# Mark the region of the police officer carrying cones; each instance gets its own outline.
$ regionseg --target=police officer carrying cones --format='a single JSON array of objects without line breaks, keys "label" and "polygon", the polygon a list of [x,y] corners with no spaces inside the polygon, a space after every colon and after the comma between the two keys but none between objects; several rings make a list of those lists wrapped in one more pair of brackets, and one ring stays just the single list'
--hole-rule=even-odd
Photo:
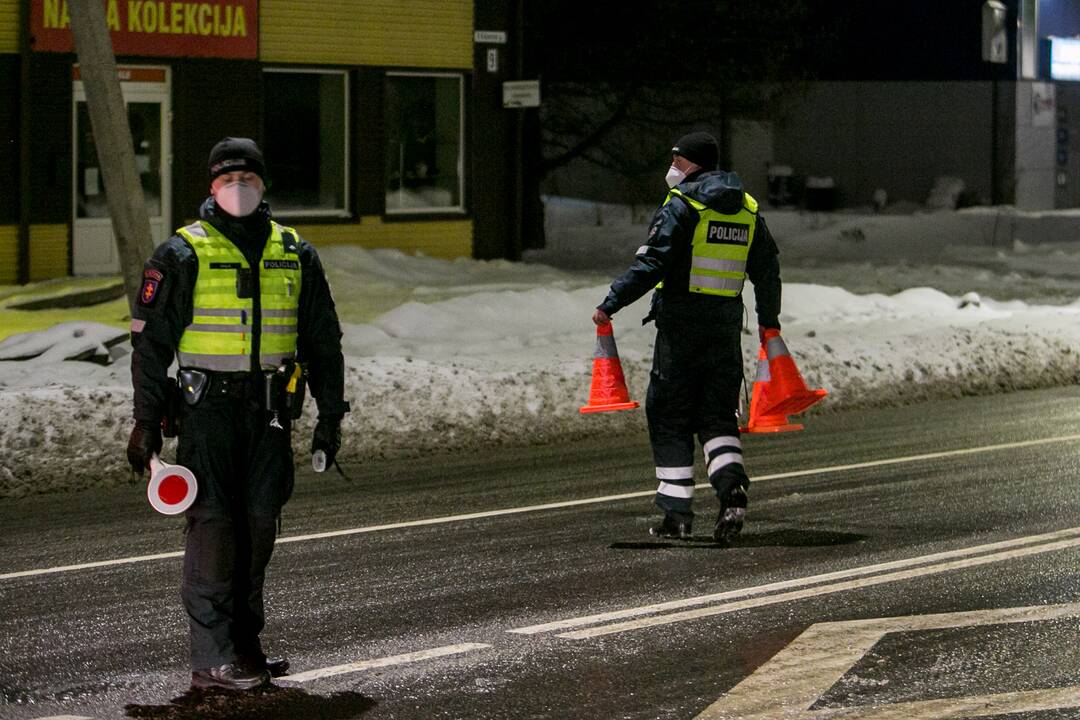
[{"label": "police officer carrying cones", "polygon": [[[226,138],[213,147],[209,158],[210,196],[199,209],[200,220],[181,229],[157,249],[145,266],[142,288],[132,318],[134,425],[126,454],[134,470],[141,473],[162,444],[162,421],[167,415],[180,426],[176,461],[192,470],[199,483],[198,497],[186,514],[187,528],[181,596],[190,621],[192,686],[239,690],[257,688],[288,669],[285,659],[267,659],[258,637],[264,625],[263,590],[265,571],[273,550],[281,509],[292,493],[294,474],[290,429],[302,401],[303,368],[319,411],[311,451],[323,451],[331,464],[340,445],[340,423],[349,406],[343,399],[344,363],[340,345],[341,331],[327,280],[315,249],[291,229],[273,222],[268,204],[263,201],[265,166],[260,148],[247,138]],[[176,357],[179,385],[166,373]]]},{"label": "police officer carrying cones", "polygon": [[718,146],[712,135],[696,131],[680,138],[672,150],[673,160],[666,177],[670,191],[651,222],[646,243],[640,247],[630,268],[612,283],[609,293],[592,316],[598,326],[655,287],[652,308],[645,322],[655,318],[657,330],[646,408],[658,486],[654,502],[665,513],[661,522],[649,530],[654,536],[684,539],[692,538],[695,435],[702,446],[710,482],[721,504],[713,535],[717,542],[726,543],[742,531],[749,483],[743,464],[737,413],[739,390],[742,382],[741,329],[743,310],[741,292],[747,276],[754,285],[759,335],[767,328],[779,328],[781,289],[778,250],[753,197],[743,191],[738,175],[718,170]]}]

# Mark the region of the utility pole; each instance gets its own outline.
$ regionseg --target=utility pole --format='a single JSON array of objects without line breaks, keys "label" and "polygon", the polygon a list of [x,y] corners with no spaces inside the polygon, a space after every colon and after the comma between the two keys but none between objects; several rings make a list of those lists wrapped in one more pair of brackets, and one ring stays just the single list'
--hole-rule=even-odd
[{"label": "utility pole", "polygon": [[134,157],[133,144],[102,0],[69,0],[70,21],[96,147],[101,169],[129,307],[133,307],[141,288],[143,263],[153,250],[152,233]]}]

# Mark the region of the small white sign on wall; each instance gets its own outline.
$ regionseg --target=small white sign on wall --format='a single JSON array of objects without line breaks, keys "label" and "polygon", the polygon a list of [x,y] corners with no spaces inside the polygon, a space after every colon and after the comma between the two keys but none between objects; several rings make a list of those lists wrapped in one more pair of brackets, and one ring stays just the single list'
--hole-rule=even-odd
[{"label": "small white sign on wall", "polygon": [[506,31],[490,31],[478,30],[474,32],[474,43],[479,44],[505,44],[507,39]]},{"label": "small white sign on wall", "polygon": [[1032,86],[1032,127],[1053,127],[1056,121],[1055,87],[1052,83],[1034,82]]},{"label": "small white sign on wall", "polygon": [[521,108],[538,107],[540,103],[540,80],[526,80],[524,81],[509,81],[503,82],[503,108]]}]

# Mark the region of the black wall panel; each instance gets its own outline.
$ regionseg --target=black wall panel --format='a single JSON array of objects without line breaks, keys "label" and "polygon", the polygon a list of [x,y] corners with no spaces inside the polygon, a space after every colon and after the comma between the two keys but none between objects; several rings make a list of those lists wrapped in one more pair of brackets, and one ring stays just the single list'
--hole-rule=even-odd
[{"label": "black wall panel", "polygon": [[[505,2],[489,3],[476,2],[475,7],[475,28],[504,32],[508,39],[506,43],[474,43],[474,67],[467,111],[466,200],[474,219],[474,257],[481,259],[506,258],[518,260],[521,252],[520,210],[515,201],[519,168],[515,165],[521,150],[518,146],[519,123],[525,110],[507,110],[502,107],[502,83],[507,80],[526,79],[517,77],[518,60],[516,53],[514,17]],[[488,69],[488,51],[494,52],[495,70]]]},{"label": "black wall panel", "polygon": [[386,142],[384,107],[384,87],[385,69],[376,67],[362,67],[355,72],[356,83],[353,95],[353,118],[351,145],[354,162],[354,206],[357,215],[381,215],[385,209],[385,157],[384,150]]},{"label": "black wall panel", "polygon": [[[258,63],[253,61],[187,59],[173,65],[173,169],[173,226],[178,227],[188,220],[196,218],[199,205],[210,194],[207,161],[210,150],[217,141],[227,136],[251,138],[262,145],[262,73]],[[273,176],[273,158],[267,157],[268,173]]]},{"label": "black wall panel", "polygon": [[[19,147],[19,55],[0,55],[0,176],[9,180],[18,179]],[[0,196],[0,225],[10,225],[18,222],[19,206],[19,196],[13,192],[2,192]]]},{"label": "black wall panel", "polygon": [[30,61],[31,94],[31,130],[30,219],[32,223],[70,223],[72,216],[72,70],[75,56],[68,54],[35,53]]}]

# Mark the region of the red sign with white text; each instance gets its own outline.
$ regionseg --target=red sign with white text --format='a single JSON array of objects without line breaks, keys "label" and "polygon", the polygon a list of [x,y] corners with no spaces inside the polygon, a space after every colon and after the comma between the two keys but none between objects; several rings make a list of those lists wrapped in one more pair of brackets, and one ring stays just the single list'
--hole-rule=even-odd
[{"label": "red sign with white text", "polygon": [[[128,55],[172,57],[212,57],[246,59],[256,59],[258,54],[258,0],[203,0],[194,2],[181,0],[102,0],[115,55]],[[74,52],[74,46],[67,0],[31,0],[30,27],[32,48],[36,51],[57,52]]]}]

